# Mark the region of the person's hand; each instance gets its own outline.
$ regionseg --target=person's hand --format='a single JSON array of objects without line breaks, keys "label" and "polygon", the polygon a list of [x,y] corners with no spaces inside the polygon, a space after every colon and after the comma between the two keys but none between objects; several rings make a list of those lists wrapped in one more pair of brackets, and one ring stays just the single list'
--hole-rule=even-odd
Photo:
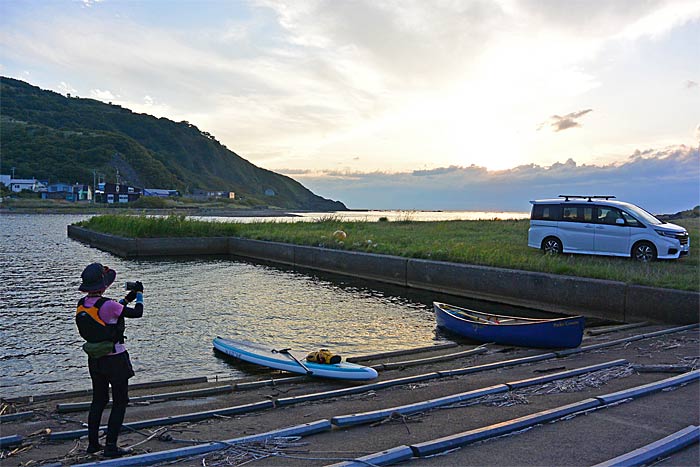
[{"label": "person's hand", "polygon": [[133,292],[142,292],[145,290],[141,281],[137,281],[135,283],[136,285],[135,290],[134,288]]},{"label": "person's hand", "polygon": [[125,300],[128,304],[137,298],[137,293],[135,290],[131,290],[125,297]]}]

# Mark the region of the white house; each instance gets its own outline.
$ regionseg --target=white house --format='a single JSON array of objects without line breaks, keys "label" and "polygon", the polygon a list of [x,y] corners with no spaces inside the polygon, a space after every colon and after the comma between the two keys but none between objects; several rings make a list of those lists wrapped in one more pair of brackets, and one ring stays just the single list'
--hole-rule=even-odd
[{"label": "white house", "polygon": [[10,187],[11,191],[17,193],[26,190],[37,192],[46,190],[46,186],[38,180],[34,179],[12,179],[10,182]]}]

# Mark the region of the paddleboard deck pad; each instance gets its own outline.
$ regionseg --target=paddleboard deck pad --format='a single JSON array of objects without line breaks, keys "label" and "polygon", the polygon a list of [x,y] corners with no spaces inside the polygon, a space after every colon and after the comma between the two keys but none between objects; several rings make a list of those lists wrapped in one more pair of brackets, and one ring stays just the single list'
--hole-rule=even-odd
[{"label": "paddleboard deck pad", "polygon": [[[227,355],[243,361],[270,368],[307,375],[307,370],[289,355],[277,351],[271,346],[239,340],[217,337],[212,341],[215,349]],[[377,371],[372,368],[356,364],[345,362],[334,364],[323,364],[305,361],[306,354],[302,354],[289,350],[311,373],[310,376],[358,381],[371,380],[377,377]]]}]

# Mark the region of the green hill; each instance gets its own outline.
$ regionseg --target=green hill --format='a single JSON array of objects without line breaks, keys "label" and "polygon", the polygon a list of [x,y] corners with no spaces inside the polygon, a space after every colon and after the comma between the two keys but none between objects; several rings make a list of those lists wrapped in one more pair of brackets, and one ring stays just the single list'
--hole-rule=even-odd
[{"label": "green hill", "polygon": [[197,189],[234,192],[250,204],[261,204],[290,209],[323,210],[345,210],[343,203],[319,197],[293,179],[255,166],[224,146],[208,133],[187,122],[178,122],[137,113],[117,105],[106,104],[96,100],[64,96],[12,78],[0,77],[0,134],[3,174],[13,167],[18,178],[48,179],[52,181],[93,183],[93,170],[106,175],[107,181],[114,181],[118,170],[122,180],[138,187],[177,189],[185,193]]}]

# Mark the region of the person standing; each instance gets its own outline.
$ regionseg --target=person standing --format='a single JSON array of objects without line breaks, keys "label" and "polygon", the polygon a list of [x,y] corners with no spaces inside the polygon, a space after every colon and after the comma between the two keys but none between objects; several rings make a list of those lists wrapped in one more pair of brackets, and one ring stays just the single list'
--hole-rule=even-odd
[{"label": "person standing", "polygon": [[[116,278],[116,271],[98,263],[92,263],[85,268],[81,275],[82,282],[78,290],[88,293],[78,303],[76,314],[76,323],[81,336],[87,341],[82,348],[88,355],[88,367],[92,385],[92,400],[88,417],[88,444],[86,452],[93,455],[102,449],[104,457],[120,457],[130,452],[117,446],[117,440],[124,418],[128,401],[128,380],[135,375],[124,342],[125,318],[140,318],[143,314],[143,284],[136,282],[125,298],[118,302],[102,296]],[[103,412],[109,400],[109,391],[110,385],[112,390],[112,406],[107,426],[105,445],[99,443],[99,429]],[[135,300],[133,309],[126,305]]]}]

